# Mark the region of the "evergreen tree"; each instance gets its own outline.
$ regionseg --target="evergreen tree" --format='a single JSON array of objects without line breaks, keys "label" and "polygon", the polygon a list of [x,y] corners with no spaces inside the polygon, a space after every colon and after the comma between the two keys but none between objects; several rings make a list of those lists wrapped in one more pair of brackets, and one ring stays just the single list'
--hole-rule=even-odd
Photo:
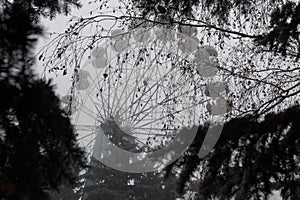
[{"label": "evergreen tree", "polygon": [[[133,12],[142,17],[148,19],[153,19],[167,23],[175,24],[188,23],[194,24],[194,22],[202,22],[205,20],[198,16],[195,11],[200,10],[203,12],[209,12],[215,21],[214,25],[207,24],[207,27],[212,29],[216,28],[223,32],[234,33],[234,31],[221,28],[225,26],[231,17],[233,20],[240,24],[245,23],[240,19],[247,19],[246,22],[254,19],[255,20],[260,21],[260,19],[255,17],[256,8],[257,1],[243,0],[236,0],[232,1],[228,0],[221,1],[213,0],[206,0],[202,1],[196,0],[189,1],[171,0],[162,0],[158,1],[148,0],[131,0],[132,4]],[[297,60],[300,58],[300,34],[299,30],[300,18],[300,1],[283,1],[275,0],[266,3],[264,10],[266,12],[271,11],[270,23],[265,25],[270,29],[268,31],[258,34],[253,35],[249,34],[236,34],[242,37],[248,37],[254,40],[257,44],[267,46],[272,51],[276,53],[280,53],[284,56],[291,53],[290,49],[292,46],[293,54]],[[239,10],[238,15],[234,16],[230,16],[236,9]],[[259,27],[254,25],[251,29],[257,27]],[[253,21],[253,25],[257,23]]]},{"label": "evergreen tree", "polygon": [[1,1],[0,8],[0,106],[0,199],[22,200],[23,199],[48,199],[50,191],[57,189],[62,184],[76,184],[78,179],[78,174],[85,165],[84,151],[77,144],[73,128],[68,117],[63,113],[58,97],[54,94],[53,87],[50,81],[46,82],[37,78],[33,73],[31,69],[34,62],[32,55],[32,48],[42,31],[39,21],[40,16],[46,16],[53,17],[58,13],[63,12],[67,14],[71,5],[79,5],[76,0],[57,1],[53,0],[45,1],[22,1],[17,0],[13,1]]},{"label": "evergreen tree", "polygon": [[[197,155],[202,143],[202,135],[206,131],[205,127],[199,127],[199,133],[186,155],[173,165],[181,168],[179,188],[181,192],[191,189],[198,192],[198,199],[232,199],[267,199],[274,190],[280,190],[282,199],[300,199],[300,184],[299,173],[300,151],[299,106],[295,106],[278,113],[271,113],[265,116],[263,122],[260,115],[251,114],[241,118],[233,119],[225,124],[221,137],[214,149],[206,158],[199,159]],[[287,56],[299,61],[300,55],[300,33],[299,29],[300,21],[300,1],[261,1],[237,0],[231,1],[227,0],[221,1],[190,1],[186,2],[173,0],[151,1],[132,0],[132,12],[145,19],[163,24],[183,25],[201,28],[205,27],[211,32],[205,36],[218,35],[218,41],[222,50],[224,35],[235,35],[237,39],[246,38],[248,45],[252,40],[257,46],[261,45],[266,47],[275,55]],[[260,66],[238,66],[247,68],[243,76],[247,79],[259,70]],[[276,105],[281,104],[285,95],[279,95],[275,98],[281,99],[272,108]],[[298,94],[299,90],[291,90],[288,95]],[[277,69],[284,70],[284,64],[278,64]],[[198,172],[199,181],[192,181]],[[292,77],[286,78],[292,83]],[[299,87],[299,78],[295,83]],[[263,89],[258,93],[266,93]],[[232,76],[234,76],[233,70],[238,70],[233,67]],[[263,61],[262,57],[257,61]],[[278,78],[279,74],[273,74]],[[226,67],[221,70],[227,71]],[[251,71],[251,67],[256,68]],[[270,110],[265,109],[265,113]],[[243,65],[247,65],[246,61]]]},{"label": "evergreen tree", "polygon": [[108,200],[112,199],[117,200],[138,200],[142,199],[153,200],[173,200],[176,198],[177,194],[175,185],[176,183],[175,177],[171,177],[166,180],[164,180],[163,174],[158,172],[138,173],[129,173],[116,170],[113,169],[104,165],[98,161],[96,159],[92,158],[90,171],[85,175],[86,181],[83,191],[83,199],[88,200],[97,200],[99,199]]},{"label": "evergreen tree", "polygon": [[[300,198],[300,181],[299,177],[300,147],[300,107],[299,105],[288,108],[284,112],[267,114],[263,120],[253,115],[231,120],[225,124],[220,138],[213,150],[209,155],[200,160],[197,155],[203,141],[197,136],[193,144],[183,158],[174,165],[181,168],[179,188],[182,193],[186,190],[192,189],[198,193],[198,199],[210,199],[214,198],[223,199],[230,199],[233,197],[238,200],[251,199],[268,199],[274,190],[280,190],[281,196],[284,200],[290,199],[295,200]],[[195,179],[195,173],[198,173],[198,181],[190,181]],[[200,136],[202,131],[199,131]]]}]

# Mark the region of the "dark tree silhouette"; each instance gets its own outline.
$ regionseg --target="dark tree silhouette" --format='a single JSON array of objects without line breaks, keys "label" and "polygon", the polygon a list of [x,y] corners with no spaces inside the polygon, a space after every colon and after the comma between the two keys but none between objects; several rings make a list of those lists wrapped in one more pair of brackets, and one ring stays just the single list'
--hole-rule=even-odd
[{"label": "dark tree silhouette", "polygon": [[81,197],[85,200],[97,200],[99,199],[108,200],[112,199],[117,200],[138,200],[142,199],[153,200],[173,200],[177,197],[176,186],[176,178],[173,176],[164,181],[163,173],[156,172],[140,173],[129,173],[115,170],[111,168],[104,165],[95,159],[93,157],[91,163],[91,168],[85,176],[86,180],[85,186],[82,191],[83,196]]},{"label": "dark tree silhouette", "polygon": [[[197,155],[201,146],[203,139],[201,135],[205,132],[205,128],[200,127],[198,134],[195,140],[184,157],[179,161],[173,165],[181,168],[179,188],[182,193],[186,190],[192,190],[198,192],[198,199],[210,199],[216,197],[220,199],[230,199],[233,197],[238,200],[247,199],[268,199],[273,190],[280,190],[281,196],[284,200],[290,199],[295,200],[300,198],[300,181],[299,177],[300,147],[300,106],[298,105],[279,113],[273,113],[266,115],[264,119],[260,119],[256,116],[251,115],[241,118],[233,119],[225,124],[223,130],[222,135],[211,153],[203,159],[199,159]],[[196,182],[194,172],[198,173]],[[198,169],[200,164],[203,169]]]},{"label": "dark tree silhouette", "polygon": [[[253,20],[259,20],[255,15],[256,9],[261,9],[256,7],[259,1],[241,0],[236,0],[232,1],[226,0],[222,1],[210,0],[199,1],[199,0],[186,1],[174,0],[162,0],[158,1],[148,0],[132,0],[133,13],[134,12],[139,14],[137,15],[147,19],[154,19],[166,23],[193,24],[197,27],[194,22],[201,22],[207,27],[239,36],[253,39],[260,45],[268,46],[272,52],[280,53],[284,56],[292,52],[296,59],[300,59],[300,33],[298,27],[300,23],[300,2],[290,1],[284,1],[276,0],[266,3],[264,10],[266,12],[271,11],[271,17],[269,25],[270,30],[259,34],[250,34],[228,30],[222,28],[228,21],[229,18],[233,18],[237,22],[244,23],[241,19],[246,19],[246,22]],[[211,15],[211,17],[217,19],[215,24],[209,24],[209,21],[206,21],[197,15],[195,11],[200,9],[204,12],[208,11]],[[230,13],[235,11],[235,8],[239,10],[238,15],[234,16],[230,15]],[[252,21],[253,25],[258,22]],[[199,25],[201,28],[203,25]]]},{"label": "dark tree silhouette", "polygon": [[64,116],[59,100],[55,95],[50,82],[46,83],[40,80],[36,80],[26,77],[18,77],[21,83],[15,85],[11,85],[3,81],[0,82],[1,97],[0,122],[1,137],[0,148],[0,189],[2,198],[13,199],[43,199],[46,191],[58,188],[62,183],[75,184],[77,175],[84,165],[84,156],[83,151],[77,146],[74,133],[68,117]]},{"label": "dark tree silhouette", "polygon": [[[257,115],[249,115],[245,117],[234,119],[225,124],[221,137],[214,149],[205,159],[199,159],[197,155],[203,140],[202,136],[205,132],[205,127],[200,127],[198,135],[188,153],[173,166],[182,167],[181,178],[179,186],[181,192],[188,190],[198,191],[198,199],[209,199],[217,197],[219,199],[251,199],[267,199],[273,190],[280,190],[282,199],[300,199],[300,181],[299,177],[300,149],[300,129],[299,125],[300,109],[298,105],[281,112],[268,114],[264,117]],[[162,24],[187,25],[210,30],[207,36],[218,35],[218,40],[222,42],[222,37],[231,35],[241,40],[243,38],[254,42],[256,46],[264,46],[276,56],[291,57],[298,61],[300,57],[300,33],[299,29],[300,21],[300,1],[263,1],[237,0],[231,1],[227,0],[221,1],[200,0],[191,1],[163,0],[159,1],[145,0],[132,0],[132,12],[144,19]],[[249,78],[257,69],[253,71],[249,68],[244,75]],[[283,70],[284,66],[279,64],[277,70]],[[196,172],[198,181],[192,181]],[[252,30],[265,26],[258,32]],[[299,87],[299,79],[295,82]],[[258,93],[266,93],[263,89]],[[255,69],[261,67],[252,65]],[[292,81],[291,76],[286,79]],[[268,13],[269,17],[263,17]],[[279,94],[276,98],[281,98]],[[279,101],[276,105],[283,102]],[[279,78],[277,73],[275,77]],[[261,58],[256,60],[264,60]]]},{"label": "dark tree silhouette", "polygon": [[65,184],[72,185],[78,183],[78,174],[85,166],[85,159],[83,150],[77,145],[76,138],[70,121],[61,108],[59,99],[55,95],[50,81],[46,82],[35,77],[31,69],[34,60],[32,57],[32,49],[38,35],[41,35],[42,29],[39,23],[40,16],[45,16],[54,17],[55,14],[63,12],[67,14],[71,5],[79,5],[77,0],[55,1],[56,0],[40,1],[22,1],[17,0],[13,1],[1,1],[0,6],[0,126],[0,199],[22,200],[23,199],[48,199],[50,191],[58,189],[60,185]]},{"label": "dark tree silhouette", "polygon": [[32,0],[19,0],[9,1],[5,0],[0,2],[0,49],[1,79],[10,76],[12,72],[16,73],[21,68],[27,68],[31,66],[30,64],[25,66],[25,63],[32,59],[31,51],[37,39],[37,36],[42,33],[42,28],[39,22],[41,16],[53,18],[57,14],[61,13],[68,14],[70,10],[70,6],[74,5],[78,7],[80,6],[77,0],[66,0],[62,1],[56,0],[36,1]]}]

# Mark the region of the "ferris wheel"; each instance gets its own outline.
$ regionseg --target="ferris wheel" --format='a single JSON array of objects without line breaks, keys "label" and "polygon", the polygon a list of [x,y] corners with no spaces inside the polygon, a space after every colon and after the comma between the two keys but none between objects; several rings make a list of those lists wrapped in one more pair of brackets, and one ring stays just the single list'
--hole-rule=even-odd
[{"label": "ferris wheel", "polygon": [[62,101],[65,105],[66,112],[72,115],[79,141],[86,151],[92,154],[96,137],[100,129],[107,133],[108,138],[115,140],[115,144],[121,141],[129,145],[134,140],[140,151],[150,151],[160,146],[166,145],[175,138],[179,131],[183,128],[198,125],[211,117],[223,115],[229,110],[224,96],[229,91],[225,84],[216,78],[218,73],[217,51],[211,46],[200,46],[197,37],[197,30],[189,27],[177,28],[159,27],[142,27],[129,31],[119,29],[111,30],[111,38],[104,40],[93,49],[84,66],[79,69],[77,73],[73,92],[63,97]]}]

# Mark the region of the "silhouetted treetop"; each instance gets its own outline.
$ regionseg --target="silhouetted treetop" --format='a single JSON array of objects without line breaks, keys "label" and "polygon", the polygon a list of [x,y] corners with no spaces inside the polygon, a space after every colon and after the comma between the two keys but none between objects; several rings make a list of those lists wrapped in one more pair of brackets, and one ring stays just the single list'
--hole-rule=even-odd
[{"label": "silhouetted treetop", "polygon": [[205,133],[205,129],[200,127],[198,135],[188,151],[174,166],[181,167],[179,188],[181,192],[188,190],[192,190],[198,193],[198,199],[208,199],[212,198],[229,199],[234,198],[238,200],[249,199],[266,199],[271,195],[274,190],[280,190],[282,199],[299,199],[300,195],[299,163],[300,159],[300,107],[297,105],[291,107],[280,113],[271,113],[266,115],[264,119],[260,119],[256,116],[251,115],[241,118],[234,119],[224,124],[222,135],[211,153],[203,159],[199,159],[197,154],[202,144],[202,140],[198,140],[200,136]]},{"label": "silhouetted treetop", "polygon": [[[155,20],[160,22],[192,24],[201,27],[205,24],[209,28],[215,28],[221,31],[232,33],[231,30],[226,30],[226,27],[232,25],[234,29],[243,26],[248,27],[248,33],[243,31],[239,35],[236,31],[237,35],[254,39],[258,44],[266,46],[272,51],[280,54],[284,56],[288,54],[294,55],[296,59],[300,59],[300,33],[299,29],[300,19],[300,1],[282,1],[278,0],[268,1],[236,0],[232,1],[228,0],[207,0],[201,1],[197,0],[189,1],[167,0],[156,1],[148,0],[132,0],[132,12],[143,18]],[[262,29],[259,31],[254,31],[257,30]]]},{"label": "silhouetted treetop", "polygon": [[68,184],[74,184],[78,181],[76,175],[82,170],[85,165],[84,153],[81,148],[77,145],[76,137],[74,133],[68,117],[64,116],[62,109],[61,110],[59,100],[55,95],[50,82],[46,83],[43,81],[18,76],[17,79],[18,84],[12,85],[4,81],[0,81],[1,106],[0,111],[0,129],[1,133],[0,142],[0,189],[1,197],[5,199],[21,199],[24,197],[31,199],[40,199],[42,195],[47,195],[46,191],[55,189],[63,183]]},{"label": "silhouetted treetop", "polygon": [[[65,1],[53,0],[40,1],[34,0],[16,0],[12,1],[4,1],[0,3],[0,66],[1,64],[0,77],[2,78],[6,77],[21,70],[21,64],[24,68],[24,63],[30,62],[33,63],[31,52],[33,46],[37,40],[37,36],[42,35],[42,28],[39,23],[40,17],[50,17],[51,19],[60,13],[69,14],[71,6],[81,7],[78,0],[63,0]],[[11,65],[15,65],[12,70]]]},{"label": "silhouetted treetop", "polygon": [[53,18],[58,14],[64,14],[66,15],[70,13],[72,5],[73,6],[77,8],[81,7],[81,5],[78,0],[42,0],[44,1],[36,0],[15,0],[11,1],[5,0],[2,4],[3,7],[9,7],[17,5],[20,5],[27,10],[31,17],[35,18],[39,18],[40,16]]},{"label": "silhouetted treetop", "polygon": [[17,0],[13,1],[1,1],[0,6],[0,122],[0,199],[7,200],[23,200],[27,199],[34,200],[49,199],[49,192],[58,189],[62,184],[75,185],[78,181],[78,175],[86,165],[85,154],[83,150],[78,146],[74,132],[70,120],[64,113],[61,107],[58,97],[55,95],[53,86],[50,81],[39,80],[33,73],[31,67],[35,63],[32,55],[33,48],[38,36],[42,34],[42,29],[39,23],[39,16],[45,16],[54,17],[55,14],[63,12],[67,14],[70,5],[77,3],[77,1],[22,1]]}]

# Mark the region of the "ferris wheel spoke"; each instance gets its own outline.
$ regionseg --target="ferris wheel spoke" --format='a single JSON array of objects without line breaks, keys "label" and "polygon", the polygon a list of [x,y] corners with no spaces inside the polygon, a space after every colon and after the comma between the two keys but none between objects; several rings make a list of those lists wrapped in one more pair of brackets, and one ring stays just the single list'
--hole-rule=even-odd
[{"label": "ferris wheel spoke", "polygon": [[[85,99],[86,101],[84,102],[86,102],[88,98],[92,104],[95,105],[94,97],[97,96],[97,92],[95,96],[94,91],[94,90],[91,91],[90,91],[84,96],[86,96]],[[102,119],[103,121],[104,117],[104,116],[101,115],[101,111],[100,114],[98,108],[97,111],[99,113],[96,113],[89,108],[85,105],[84,104],[83,102],[81,105],[82,106],[83,106],[87,109],[88,109],[94,113],[94,114],[99,115]]]},{"label": "ferris wheel spoke", "polygon": [[96,115],[100,117],[102,120],[103,122],[105,120],[105,116],[102,115],[102,113],[96,105],[98,104],[93,100],[92,96],[89,96],[91,101],[92,102],[94,107],[97,111],[97,114]]},{"label": "ferris wheel spoke", "polygon": [[95,120],[98,120],[98,114],[93,111],[89,108],[84,105],[80,105],[82,106],[80,107],[82,112],[91,118]]},{"label": "ferris wheel spoke", "polygon": [[[111,78],[108,77],[108,96],[110,97],[111,96],[111,92],[110,94],[111,90]],[[108,116],[110,116],[111,115],[110,110],[110,98],[109,98],[107,100],[108,107],[107,108]],[[111,65],[109,65],[108,70],[109,68],[108,72],[109,70],[109,74],[111,74]]]},{"label": "ferris wheel spoke", "polygon": [[[104,102],[103,94],[100,90],[100,93],[102,105],[103,105],[107,104]],[[104,116],[108,116],[108,113],[106,111],[105,106],[102,106],[103,112],[104,112]]]},{"label": "ferris wheel spoke", "polygon": [[[149,70],[153,64],[154,62],[154,58],[147,67],[147,68],[143,74],[137,81],[137,82],[141,82],[147,72],[147,70]],[[133,88],[129,94],[127,94],[127,96],[132,95],[134,98],[137,86],[137,84],[136,82],[134,89]],[[131,109],[132,106],[141,99],[142,96],[129,105],[128,109]],[[125,105],[127,101],[126,102],[125,100],[121,106],[122,108]],[[127,86],[129,85],[127,85],[129,81],[126,82],[126,87],[125,87],[127,90]],[[123,93],[122,93],[120,98],[122,98]],[[132,69],[131,72],[133,71]],[[123,114],[125,113],[120,113]],[[133,99],[132,100],[133,102]]]},{"label": "ferris wheel spoke", "polygon": [[[179,129],[174,128],[162,128],[146,127],[135,127],[137,128],[133,128],[133,130],[151,130],[166,131],[175,131]],[[134,132],[132,133],[138,134],[145,135],[145,133]],[[165,136],[165,134],[155,134],[153,135]]]},{"label": "ferris wheel spoke", "polygon": [[[133,132],[134,135],[139,135],[141,137],[143,136],[147,136],[147,138],[151,136],[154,137],[169,137],[174,135],[161,134],[155,133],[152,134],[148,133]],[[147,129],[150,130],[154,130],[152,129]],[[161,131],[163,130],[159,130],[157,131]]]},{"label": "ferris wheel spoke", "polygon": [[[161,82],[161,80],[167,76],[168,76],[168,74],[172,72],[172,69],[169,69],[167,73],[162,77],[160,78],[162,79],[157,80],[150,88],[149,87],[147,91],[144,92],[147,93],[150,91],[151,93],[151,91],[155,86],[159,87],[160,86],[159,82]],[[140,98],[136,100],[133,102],[132,103],[129,107],[131,107],[136,104],[139,100],[139,99],[143,97],[140,97]],[[126,100],[125,102],[127,102]],[[122,114],[124,114],[123,112]],[[131,115],[130,117],[132,117]]]},{"label": "ferris wheel spoke", "polygon": [[136,121],[134,122],[136,123],[132,123],[131,126],[133,126],[133,127],[141,121],[145,119],[149,114],[152,114],[152,112],[146,112],[149,111],[153,110],[159,106],[161,105],[155,105],[157,106],[153,106],[148,108],[144,110],[134,114],[135,115],[130,116],[129,119],[132,117],[136,116],[135,119],[136,120],[138,116],[141,116],[141,113],[146,113],[142,118]]},{"label": "ferris wheel spoke", "polygon": [[97,128],[97,126],[95,125],[76,125],[74,126],[75,130],[82,131],[87,131],[96,130]]},{"label": "ferris wheel spoke", "polygon": [[[171,98],[166,99],[163,101],[158,104],[165,104],[165,103],[173,101],[180,97],[185,95],[189,93],[194,90],[194,88],[189,90],[188,90],[175,96]],[[203,86],[201,86],[201,85],[197,87],[199,88]]]},{"label": "ferris wheel spoke", "polygon": [[[140,97],[133,102],[132,102],[128,108],[129,109],[131,109],[133,105],[137,104],[137,102],[139,102],[143,96],[141,95]],[[154,83],[146,92],[145,90],[145,93],[150,91],[155,85]],[[122,113],[120,114],[125,114],[123,113],[128,111],[129,110],[126,110]],[[121,105],[124,106],[125,102]]]},{"label": "ferris wheel spoke", "polygon": [[[151,99],[153,96],[157,91],[159,87],[157,86],[155,90],[155,91],[152,92],[152,93],[149,97],[147,101],[147,103],[146,101],[141,109],[142,111],[144,109],[151,100]],[[135,114],[137,112],[137,108],[139,108],[140,103],[139,101],[134,112]],[[131,123],[135,121],[139,115],[135,115],[137,116],[131,120],[130,123]]]},{"label": "ferris wheel spoke", "polygon": [[143,124],[140,126],[135,126],[134,125],[135,129],[139,129],[146,126],[150,125],[156,122],[160,121],[165,118],[167,117],[165,116],[158,118],[151,121],[147,123]]},{"label": "ferris wheel spoke", "polygon": [[[182,94],[180,94],[172,98],[166,99],[162,101],[159,103],[156,104],[158,105],[152,106],[150,107],[132,115],[127,118],[128,119],[135,117],[135,121],[139,115],[140,116],[141,113],[144,113],[152,109],[154,110],[155,109],[158,107],[163,105],[176,99],[181,96],[183,96],[185,93],[188,93],[192,90],[189,90],[184,93]],[[146,113],[140,120],[139,120],[134,124],[131,125],[134,126],[142,120],[146,118],[151,112]],[[201,102],[201,104],[205,102],[207,102],[205,101],[203,102]],[[194,107],[194,105],[191,106]]]},{"label": "ferris wheel spoke", "polygon": [[[93,79],[91,78],[90,78],[92,82],[93,83],[95,84],[91,84],[92,86],[86,91],[85,96],[84,94],[81,98],[82,102],[85,102],[88,97],[92,91],[96,90],[94,89],[97,88],[97,84],[95,83],[95,79],[97,79],[97,77]],[[78,95],[81,96],[81,94],[79,91]]]},{"label": "ferris wheel spoke", "polygon": [[73,126],[77,129],[91,129],[89,130],[97,128],[97,125],[85,124],[80,124]]},{"label": "ferris wheel spoke", "polygon": [[[117,106],[118,108],[120,103],[122,98],[125,92],[126,95],[127,91],[128,90],[126,90],[128,86],[128,83],[130,82],[126,81],[125,85],[125,89],[123,90],[122,91],[119,99],[118,100],[118,105],[117,103],[116,108]],[[129,76],[130,78],[133,72],[133,70],[131,70]],[[126,80],[128,80],[127,75],[127,73],[125,74]],[[121,107],[123,107],[124,103],[122,106],[119,106]],[[113,111],[115,112],[118,110]]]},{"label": "ferris wheel spoke", "polygon": [[[129,97],[134,91],[135,93],[135,91],[137,87],[137,83],[138,81],[134,78],[132,78],[132,77],[134,70],[130,69],[129,68],[130,74],[128,78],[127,74],[127,72],[125,76],[126,78],[126,86],[125,88],[127,93],[128,87],[129,85],[127,84],[131,82],[131,81],[135,83],[133,88],[131,89],[131,93],[128,94],[128,93],[125,95]],[[140,57],[142,53],[143,52],[139,51],[138,55],[134,63],[133,62],[133,66],[137,66],[137,64],[139,61]],[[120,106],[123,107],[123,105]],[[135,76],[136,78],[136,75]]]},{"label": "ferris wheel spoke", "polygon": [[100,109],[96,106],[97,104],[98,103],[94,103],[95,106],[94,106],[98,113],[99,113],[99,117],[103,120],[101,121],[105,121],[105,116],[102,115],[101,113],[102,113]]},{"label": "ferris wheel spoke", "polygon": [[[92,143],[93,144],[95,142],[96,138],[94,138],[91,140],[86,144],[84,144],[84,147],[87,149],[88,148],[92,149],[92,147],[90,147]],[[83,142],[82,141],[82,143],[83,143]]]},{"label": "ferris wheel spoke", "polygon": [[[152,121],[141,125],[142,126],[136,127],[137,124],[143,120],[143,119],[138,120],[134,125],[133,123],[133,127],[138,128],[142,128],[140,127],[146,126],[158,121],[163,119],[169,117],[169,116],[170,115],[164,116],[157,119],[153,120]],[[174,115],[181,112],[188,110],[190,110],[190,109],[195,107],[195,105],[190,105],[192,106],[189,106],[181,110],[175,111],[171,114]],[[205,100],[201,102],[204,103],[210,100]]]},{"label": "ferris wheel spoke", "polygon": [[114,99],[113,97],[112,108],[112,113],[110,113],[114,116],[116,113],[117,108],[118,110],[118,105],[115,106],[115,108],[113,107],[115,104],[116,99],[119,105],[120,98],[119,100],[118,95],[119,90],[117,88],[119,87],[120,81],[117,81],[117,85],[115,86]]},{"label": "ferris wheel spoke", "polygon": [[[140,105],[142,98],[143,97],[147,97],[148,100],[145,102],[143,102],[144,104],[141,109],[142,110],[148,105],[151,100],[153,101],[152,97],[153,97],[156,92],[157,94],[158,88],[159,90],[159,85],[157,81],[154,85],[153,83],[153,86],[146,92],[147,91],[143,91],[143,92],[139,99],[139,102],[136,103],[136,107],[134,112],[135,114]],[[155,85],[157,85],[156,89],[152,92],[151,91]],[[150,95],[147,95],[147,93],[149,91],[150,91]],[[153,69],[152,72],[150,76],[151,78],[151,76],[154,71]],[[161,80],[159,77],[158,80]],[[134,118],[133,121],[135,120]]]},{"label": "ferris wheel spoke", "polygon": [[84,140],[86,138],[90,137],[90,138],[98,133],[96,132],[92,132],[90,133],[85,135],[77,138],[77,140]]},{"label": "ferris wheel spoke", "polygon": [[[96,72],[96,76],[95,80],[98,80],[96,84],[94,80],[94,85],[97,85],[97,87],[93,87],[97,89],[96,93],[96,97],[100,98],[99,97],[100,95],[101,102],[103,106],[102,107],[104,113],[104,117],[102,114],[102,118],[105,118],[105,116],[110,116],[110,112],[109,108],[110,106],[110,102],[111,90],[112,85],[111,82],[111,77],[107,77],[108,79],[108,83],[104,82],[106,81],[105,77],[102,83],[100,80],[102,80],[102,77],[106,72],[103,73],[103,70],[102,70],[97,73]],[[100,83],[104,84],[108,84],[108,94],[105,94],[105,92],[102,84],[102,86],[101,87]],[[111,62],[109,65],[109,74],[113,74],[111,72]],[[106,101],[104,100],[105,98],[106,100]]]}]

